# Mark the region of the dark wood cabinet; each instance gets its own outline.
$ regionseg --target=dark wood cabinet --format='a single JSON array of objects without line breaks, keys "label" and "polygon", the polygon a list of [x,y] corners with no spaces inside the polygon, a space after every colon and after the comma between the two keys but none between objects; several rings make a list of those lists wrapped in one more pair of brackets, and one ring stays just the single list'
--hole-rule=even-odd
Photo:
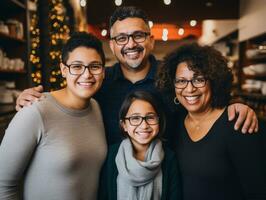
[{"label": "dark wood cabinet", "polygon": [[256,112],[261,119],[266,120],[266,33],[257,36],[249,39],[240,43],[240,57],[239,64],[240,68],[239,73],[239,79],[240,89],[238,95],[249,105],[254,108]]},{"label": "dark wood cabinet", "polygon": [[29,40],[30,42],[29,33],[29,13],[28,9],[27,0],[1,0],[0,13],[0,82],[7,81],[14,81],[16,89],[23,89],[30,86],[31,84],[29,61]]},{"label": "dark wood cabinet", "polygon": [[234,76],[232,95],[236,100],[241,99],[242,102],[248,105],[254,109],[257,114],[259,118],[266,121],[266,33],[257,36],[241,42],[238,41],[238,31],[235,31],[216,42],[212,45],[223,54],[228,60],[228,64],[231,68]]}]

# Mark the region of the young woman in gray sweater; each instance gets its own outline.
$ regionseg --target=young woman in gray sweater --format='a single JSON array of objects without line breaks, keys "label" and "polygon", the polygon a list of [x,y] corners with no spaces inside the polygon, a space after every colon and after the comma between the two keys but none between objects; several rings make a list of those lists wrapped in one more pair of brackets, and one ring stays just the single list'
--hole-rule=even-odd
[{"label": "young woman in gray sweater", "polygon": [[[62,62],[60,65],[62,76],[66,78],[67,86],[63,89],[48,93],[44,93],[44,99],[30,106],[24,108],[16,114],[6,131],[4,138],[0,147],[0,200],[15,200],[19,199],[30,200],[78,200],[97,199],[99,173],[107,152],[103,123],[101,113],[97,102],[91,98],[101,86],[104,76],[104,56],[101,43],[96,37],[86,33],[76,33],[67,41],[62,51]],[[22,197],[19,196],[20,181],[24,182],[23,186]]]}]

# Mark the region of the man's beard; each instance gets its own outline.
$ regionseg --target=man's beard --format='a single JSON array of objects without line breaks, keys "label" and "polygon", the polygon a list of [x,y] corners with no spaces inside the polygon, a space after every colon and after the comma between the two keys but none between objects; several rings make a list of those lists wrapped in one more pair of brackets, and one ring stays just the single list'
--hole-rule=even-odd
[{"label": "man's beard", "polygon": [[142,63],[143,60],[130,60],[125,62],[127,63],[127,64],[130,68],[135,69],[139,68],[139,67]]},{"label": "man's beard", "polygon": [[[139,68],[139,65],[140,67],[143,61],[143,59],[135,59],[137,60],[131,59],[125,59],[126,63],[128,66],[129,67],[133,69],[135,69]],[[145,49],[141,46],[139,45],[133,48],[126,48],[128,49],[123,48],[121,49],[121,53],[123,56],[123,57],[127,56],[125,54],[128,52],[132,52],[137,51],[139,53],[143,51]]]}]

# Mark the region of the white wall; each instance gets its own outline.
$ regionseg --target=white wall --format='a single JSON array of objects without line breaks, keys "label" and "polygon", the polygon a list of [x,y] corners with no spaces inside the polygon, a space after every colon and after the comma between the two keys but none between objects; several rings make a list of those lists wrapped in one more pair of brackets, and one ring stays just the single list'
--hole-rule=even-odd
[{"label": "white wall", "polygon": [[202,36],[199,40],[199,43],[205,45],[210,45],[227,35],[233,32],[238,29],[238,20],[204,20],[202,24]]},{"label": "white wall", "polygon": [[238,40],[243,41],[253,37],[257,36],[266,32],[266,0],[240,0],[240,16],[239,20],[204,20],[202,26],[202,37],[198,40],[202,44],[207,44],[211,45],[220,39],[238,29],[239,29],[239,36]]},{"label": "white wall", "polygon": [[239,30],[239,41],[243,41],[248,39],[259,35],[266,32],[266,0],[240,0],[240,9]]}]

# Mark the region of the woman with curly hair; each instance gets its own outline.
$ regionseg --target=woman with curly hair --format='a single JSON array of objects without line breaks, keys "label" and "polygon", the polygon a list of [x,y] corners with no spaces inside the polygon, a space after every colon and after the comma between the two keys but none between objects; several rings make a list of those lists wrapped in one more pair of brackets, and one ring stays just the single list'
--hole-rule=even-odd
[{"label": "woman with curly hair", "polygon": [[180,104],[188,111],[182,120],[177,120],[178,127],[172,135],[170,141],[177,152],[182,179],[184,200],[201,199],[221,199],[225,200],[248,199],[266,199],[266,165],[264,143],[265,145],[265,128],[260,125],[261,132],[256,134],[242,134],[238,131],[234,130],[234,123],[227,120],[227,107],[229,103],[232,84],[232,75],[231,71],[227,66],[227,61],[220,53],[211,47],[207,46],[200,46],[196,44],[188,44],[179,48],[167,56],[163,65],[159,73],[158,85],[160,89],[169,91],[175,103]]}]

